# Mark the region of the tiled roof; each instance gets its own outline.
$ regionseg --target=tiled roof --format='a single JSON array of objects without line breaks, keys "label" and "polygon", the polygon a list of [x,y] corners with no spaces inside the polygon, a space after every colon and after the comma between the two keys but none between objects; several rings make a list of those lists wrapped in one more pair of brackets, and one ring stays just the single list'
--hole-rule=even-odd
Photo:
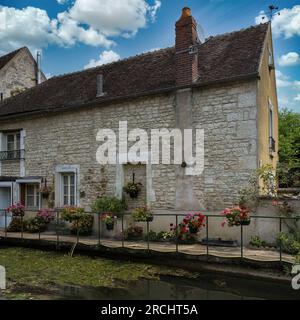
[{"label": "tiled roof", "polygon": [[[51,78],[43,83],[24,92],[14,97],[9,98],[0,103],[0,118],[9,115],[58,110],[66,108],[79,107],[91,103],[100,103],[110,100],[146,94],[153,92],[173,89],[175,85],[175,48],[168,48],[137,56],[95,68]],[[196,84],[201,85],[213,82],[219,82],[241,77],[253,75],[258,72],[264,42],[269,24],[262,24],[257,26],[235,32],[208,38],[199,48],[199,78]],[[105,96],[96,98],[97,85],[96,81],[99,74],[103,75]]]}]

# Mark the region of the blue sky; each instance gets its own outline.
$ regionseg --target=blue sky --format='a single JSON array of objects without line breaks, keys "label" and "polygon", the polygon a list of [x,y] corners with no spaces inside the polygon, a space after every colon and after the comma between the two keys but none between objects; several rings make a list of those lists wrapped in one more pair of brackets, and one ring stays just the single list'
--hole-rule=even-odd
[{"label": "blue sky", "polygon": [[[267,10],[272,1],[256,0],[192,0],[188,1],[178,0],[48,0],[0,0],[0,55],[18,47],[26,45],[34,52],[38,49],[43,49],[43,70],[45,74],[54,75],[70,72],[103,63],[130,56],[153,49],[166,47],[174,45],[174,23],[179,18],[182,7],[188,6],[192,9],[192,13],[203,29],[205,37],[226,32],[237,30],[258,23],[263,10]],[[280,9],[282,15],[274,17],[273,22],[275,57],[277,66],[278,90],[280,106],[291,108],[300,112],[300,1],[273,1]],[[1,20],[5,15],[7,29],[1,28]]]}]

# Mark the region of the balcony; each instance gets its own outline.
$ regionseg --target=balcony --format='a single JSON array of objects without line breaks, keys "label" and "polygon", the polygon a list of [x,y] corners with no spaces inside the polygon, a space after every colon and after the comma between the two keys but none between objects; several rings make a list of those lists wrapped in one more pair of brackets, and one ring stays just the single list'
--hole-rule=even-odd
[{"label": "balcony", "polygon": [[17,160],[25,159],[25,150],[21,149],[21,150],[3,151],[0,152],[0,161]]},{"label": "balcony", "polygon": [[273,137],[270,137],[269,139],[269,143],[270,155],[271,155],[276,152],[276,143]]}]

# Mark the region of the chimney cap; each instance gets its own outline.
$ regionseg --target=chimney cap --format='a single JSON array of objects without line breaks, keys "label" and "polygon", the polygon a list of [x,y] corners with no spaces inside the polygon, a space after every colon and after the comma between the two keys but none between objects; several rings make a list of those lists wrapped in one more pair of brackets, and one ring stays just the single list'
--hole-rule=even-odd
[{"label": "chimney cap", "polygon": [[184,7],[182,10],[182,17],[185,18],[186,17],[190,17],[191,15],[191,9],[188,7]]}]

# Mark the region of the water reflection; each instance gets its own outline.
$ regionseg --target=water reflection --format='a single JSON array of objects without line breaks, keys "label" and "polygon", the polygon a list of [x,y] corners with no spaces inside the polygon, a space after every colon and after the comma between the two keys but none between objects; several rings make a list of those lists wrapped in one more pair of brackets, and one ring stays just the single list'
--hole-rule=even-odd
[{"label": "water reflection", "polygon": [[123,300],[180,300],[233,300],[256,299],[300,299],[300,293],[293,290],[287,285],[283,285],[275,283],[266,283],[254,280],[246,280],[231,278],[215,278],[209,275],[194,279],[187,279],[172,277],[166,277],[158,281],[150,280],[141,280],[130,282],[117,283],[118,288],[114,288],[98,287],[99,288],[90,287],[66,286],[59,288],[59,294],[52,299],[74,299],[97,300],[112,300],[116,299]]}]

